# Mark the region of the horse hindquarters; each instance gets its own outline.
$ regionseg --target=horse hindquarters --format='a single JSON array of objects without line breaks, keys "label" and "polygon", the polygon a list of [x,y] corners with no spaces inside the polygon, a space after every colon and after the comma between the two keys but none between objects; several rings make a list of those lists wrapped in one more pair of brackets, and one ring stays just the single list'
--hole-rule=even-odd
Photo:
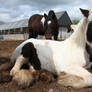
[{"label": "horse hindquarters", "polygon": [[58,79],[58,83],[65,86],[71,86],[77,88],[81,88],[85,87],[92,86],[92,74],[85,69],[86,68],[78,67],[72,67],[72,69],[70,70],[67,71],[69,72],[62,74],[63,73],[60,74]]}]

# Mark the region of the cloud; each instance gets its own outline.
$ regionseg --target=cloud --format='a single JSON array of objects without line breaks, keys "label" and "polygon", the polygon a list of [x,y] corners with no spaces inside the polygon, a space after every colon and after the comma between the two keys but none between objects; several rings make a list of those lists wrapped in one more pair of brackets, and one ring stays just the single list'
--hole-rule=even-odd
[{"label": "cloud", "polygon": [[90,0],[85,0],[85,3],[84,0],[75,0],[77,1],[71,0],[7,0],[7,3],[6,0],[0,0],[0,21],[9,22],[16,21],[22,19],[28,18],[32,15],[38,13],[48,12],[51,9],[55,10],[55,12],[64,11],[65,9],[68,13],[71,19],[76,19],[74,18],[78,19],[76,18],[80,19],[82,15],[79,10],[80,6],[82,8],[89,8],[91,7],[91,3],[92,1]]},{"label": "cloud", "polygon": [[[5,14],[5,13],[0,14],[0,21],[2,21],[2,22],[10,22],[12,20],[9,14]],[[8,20],[8,21],[7,20]],[[9,20],[10,20],[10,21]]]}]

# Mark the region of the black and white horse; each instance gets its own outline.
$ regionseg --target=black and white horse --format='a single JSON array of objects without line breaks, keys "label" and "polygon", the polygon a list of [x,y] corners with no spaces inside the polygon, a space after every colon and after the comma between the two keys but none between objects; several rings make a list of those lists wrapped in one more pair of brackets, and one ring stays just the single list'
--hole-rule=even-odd
[{"label": "black and white horse", "polygon": [[[76,88],[80,88],[90,86],[92,86],[92,73],[91,73],[86,69],[90,62],[89,61],[89,57],[85,48],[86,46],[86,41],[91,47],[92,38],[91,34],[92,28],[92,10],[86,10],[80,9],[84,16],[80,21],[76,28],[76,29],[70,37],[64,41],[60,41],[42,40],[30,39],[25,41],[16,48],[11,58],[11,62],[15,62],[15,64],[10,73],[17,82],[24,85],[24,84],[29,85],[32,81],[34,79],[33,74],[36,70],[45,69],[49,71],[58,75],[58,83],[59,83],[66,86],[71,86]],[[21,65],[28,63],[29,65],[29,70],[23,71],[23,69],[21,69]],[[64,72],[63,76],[62,73],[62,72]]]}]

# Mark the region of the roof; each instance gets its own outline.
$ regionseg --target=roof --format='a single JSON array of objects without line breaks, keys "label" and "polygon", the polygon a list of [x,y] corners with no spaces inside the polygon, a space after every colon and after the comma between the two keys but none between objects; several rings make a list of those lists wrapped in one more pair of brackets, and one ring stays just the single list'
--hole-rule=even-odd
[{"label": "roof", "polygon": [[66,12],[64,11],[60,12],[57,12],[56,15],[57,19],[58,19]]},{"label": "roof", "polygon": [[18,21],[5,24],[1,25],[0,26],[0,30],[4,30],[13,29],[25,27],[28,27],[28,19],[24,19],[26,20],[22,20]]},{"label": "roof", "polygon": [[[9,23],[1,25],[0,26],[0,30],[6,30],[19,28],[28,27],[28,20],[30,19],[26,19],[22,20],[14,22]],[[66,11],[61,11],[63,12],[57,12],[56,15],[60,26],[67,26],[72,24],[72,23]]]},{"label": "roof", "polygon": [[72,24],[71,20],[66,11],[62,11],[64,12],[60,12],[56,13],[57,18],[60,26],[70,26]]}]

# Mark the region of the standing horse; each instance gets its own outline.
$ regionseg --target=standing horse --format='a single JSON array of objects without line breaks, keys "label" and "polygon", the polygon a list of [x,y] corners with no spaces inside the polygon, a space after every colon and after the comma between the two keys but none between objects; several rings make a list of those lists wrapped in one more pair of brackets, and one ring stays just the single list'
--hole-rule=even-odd
[{"label": "standing horse", "polygon": [[28,24],[29,30],[29,38],[35,38],[39,35],[45,35],[46,39],[52,39],[53,34],[54,35],[54,39],[57,40],[58,32],[58,28],[59,28],[57,19],[55,14],[54,11],[50,10],[52,11],[49,11],[48,17],[46,14],[42,15],[37,14],[32,16],[31,17],[29,20]]},{"label": "standing horse", "polygon": [[[37,71],[35,70],[45,69],[58,75],[58,83],[59,83],[66,86],[71,86],[76,88],[80,88],[90,86],[92,86],[92,73],[89,72],[86,68],[89,63],[89,57],[85,48],[86,46],[86,41],[90,46],[92,41],[92,35],[91,37],[89,33],[92,31],[92,10],[85,10],[81,9],[81,13],[82,12],[84,16],[77,26],[76,30],[73,33],[69,38],[65,40],[60,42],[56,41],[46,40],[42,40],[30,39],[25,41],[16,48],[11,58],[11,61],[16,63],[15,64],[10,73],[16,81],[22,85],[26,84],[30,84],[34,78],[33,76],[33,72]],[[28,72],[22,69],[21,68],[22,65],[26,63],[29,63],[30,68],[29,68]],[[30,73],[30,77],[29,75]]]},{"label": "standing horse", "polygon": [[51,10],[50,12],[49,10],[48,16],[45,21],[44,25],[45,31],[46,29],[45,33],[45,37],[51,39],[52,36],[54,36],[54,40],[57,40],[58,36],[59,26],[57,18],[53,10]]}]

